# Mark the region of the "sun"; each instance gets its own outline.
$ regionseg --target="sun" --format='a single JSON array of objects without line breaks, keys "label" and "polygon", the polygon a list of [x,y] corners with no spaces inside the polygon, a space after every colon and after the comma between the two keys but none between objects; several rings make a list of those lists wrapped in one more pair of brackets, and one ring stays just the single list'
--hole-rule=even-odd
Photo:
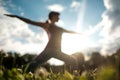
[{"label": "sun", "polygon": [[69,55],[70,55],[76,52],[80,51],[85,48],[91,45],[92,43],[92,42],[89,37],[86,36],[81,34],[82,35],[78,34],[72,34],[64,33],[62,37],[62,45],[61,43],[62,47],[62,52],[64,52],[68,54]]}]

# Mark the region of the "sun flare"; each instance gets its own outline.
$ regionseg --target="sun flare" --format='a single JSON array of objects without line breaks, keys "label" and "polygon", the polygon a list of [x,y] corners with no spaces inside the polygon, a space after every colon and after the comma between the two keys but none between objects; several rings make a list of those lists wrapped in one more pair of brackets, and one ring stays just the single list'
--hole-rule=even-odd
[{"label": "sun flare", "polygon": [[74,34],[70,34],[64,33],[62,37],[62,51],[68,54],[69,55],[82,50],[83,49],[91,45],[92,43],[92,42],[89,37],[85,36],[86,35]]}]

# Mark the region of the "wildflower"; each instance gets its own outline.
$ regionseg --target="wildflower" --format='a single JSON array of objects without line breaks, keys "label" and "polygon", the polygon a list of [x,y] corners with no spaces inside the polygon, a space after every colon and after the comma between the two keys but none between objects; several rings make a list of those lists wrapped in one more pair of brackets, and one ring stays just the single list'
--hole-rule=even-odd
[{"label": "wildflower", "polygon": [[79,71],[78,70],[74,70],[73,72],[74,78],[77,78],[79,75]]},{"label": "wildflower", "polygon": [[35,78],[43,77],[47,77],[49,74],[49,73],[45,68],[42,67],[38,68],[35,72]]},{"label": "wildflower", "polygon": [[20,73],[22,73],[22,69],[18,68],[17,71]]},{"label": "wildflower", "polygon": [[33,77],[33,73],[31,72],[29,72],[28,75],[32,78]]}]

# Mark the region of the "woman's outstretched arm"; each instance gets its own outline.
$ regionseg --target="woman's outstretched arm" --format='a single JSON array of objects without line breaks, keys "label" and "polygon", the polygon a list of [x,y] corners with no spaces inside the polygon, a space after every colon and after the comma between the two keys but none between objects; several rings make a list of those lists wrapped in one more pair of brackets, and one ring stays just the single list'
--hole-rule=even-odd
[{"label": "woman's outstretched arm", "polygon": [[67,33],[79,34],[83,34],[81,33],[69,30],[63,29],[64,32]]},{"label": "woman's outstretched arm", "polygon": [[47,23],[39,22],[33,21],[29,19],[15,15],[7,14],[3,14],[10,17],[14,17],[19,19],[29,24],[35,25],[38,26],[43,27],[43,28],[47,26]]}]

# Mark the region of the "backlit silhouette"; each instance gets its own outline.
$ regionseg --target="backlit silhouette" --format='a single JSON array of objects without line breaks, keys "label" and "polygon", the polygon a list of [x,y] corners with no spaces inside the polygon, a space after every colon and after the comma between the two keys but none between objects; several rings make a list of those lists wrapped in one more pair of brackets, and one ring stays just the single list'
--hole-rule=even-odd
[{"label": "backlit silhouette", "polygon": [[35,25],[42,28],[47,32],[49,40],[48,43],[43,52],[38,55],[34,60],[29,63],[30,64],[27,70],[28,71],[34,72],[40,65],[48,60],[53,57],[63,61],[65,62],[65,64],[69,65],[73,68],[76,68],[74,67],[78,64],[77,63],[76,59],[72,56],[66,54],[61,51],[61,44],[62,34],[63,32],[70,33],[77,33],[72,31],[70,31],[59,27],[54,23],[57,22],[58,22],[60,13],[52,11],[51,11],[48,16],[48,20],[44,22],[38,22],[30,20],[26,18],[21,17],[16,15],[12,15],[6,14],[4,15],[11,17],[15,17],[29,24]]}]

